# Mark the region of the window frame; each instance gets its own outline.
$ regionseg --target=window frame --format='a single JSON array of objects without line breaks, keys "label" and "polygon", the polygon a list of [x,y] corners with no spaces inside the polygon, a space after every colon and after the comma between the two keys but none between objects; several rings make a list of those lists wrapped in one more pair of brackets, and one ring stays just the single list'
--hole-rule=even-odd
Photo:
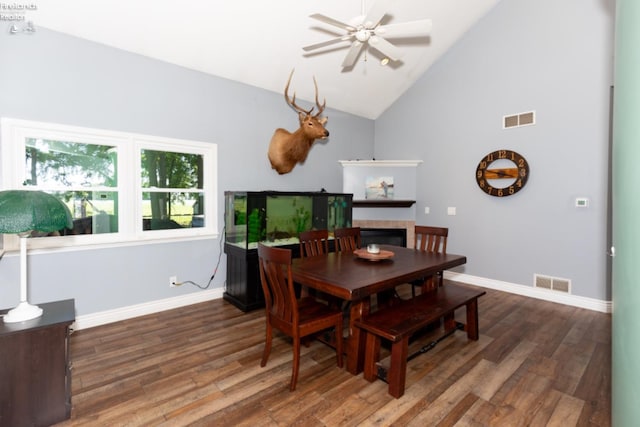
[{"label": "window frame", "polygon": [[[24,186],[25,175],[24,158],[26,137],[115,146],[117,150],[117,186],[109,189],[118,193],[118,231],[113,233],[58,236],[29,239],[30,248],[75,247],[89,245],[101,245],[143,243],[186,240],[218,237],[217,186],[217,144],[198,141],[170,138],[123,132],[9,118],[3,117],[0,121],[0,163],[2,170],[0,177],[0,186],[3,190],[16,189],[39,189],[45,191],[61,190],[59,186],[41,184],[34,186]],[[203,186],[205,225],[201,227],[155,230],[143,230],[142,185],[142,176],[141,153],[142,149],[203,155]],[[5,235],[3,247],[7,250],[16,250],[19,246],[17,236]],[[174,192],[181,189],[166,189]]]}]

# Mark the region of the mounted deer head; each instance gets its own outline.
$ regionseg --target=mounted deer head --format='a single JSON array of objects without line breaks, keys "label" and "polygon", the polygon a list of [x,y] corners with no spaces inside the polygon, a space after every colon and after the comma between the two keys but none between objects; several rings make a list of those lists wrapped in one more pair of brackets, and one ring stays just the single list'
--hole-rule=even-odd
[{"label": "mounted deer head", "polygon": [[280,128],[276,129],[273,135],[269,146],[268,155],[272,168],[276,170],[279,174],[285,174],[290,172],[294,168],[297,163],[301,163],[305,161],[312,145],[316,139],[324,139],[328,137],[330,133],[323,127],[329,118],[319,118],[325,108],[326,99],[321,106],[318,100],[318,89],[316,80],[314,76],[315,96],[315,100],[318,111],[315,115],[311,114],[315,107],[305,110],[295,104],[295,91],[292,99],[289,98],[288,91],[291,80],[294,70],[292,70],[284,90],[284,94],[286,103],[297,112],[299,117],[300,127],[292,133],[284,129]]}]

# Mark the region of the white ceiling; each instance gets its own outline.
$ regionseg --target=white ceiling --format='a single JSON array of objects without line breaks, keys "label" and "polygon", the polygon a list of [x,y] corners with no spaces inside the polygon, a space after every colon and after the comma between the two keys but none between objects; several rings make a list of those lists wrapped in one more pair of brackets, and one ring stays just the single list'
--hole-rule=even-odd
[{"label": "white ceiling", "polygon": [[404,54],[400,62],[382,66],[374,51],[362,56],[351,70],[343,70],[341,64],[349,43],[334,45],[320,54],[307,55],[301,47],[343,35],[340,29],[322,23],[309,17],[314,12],[348,23],[370,8],[375,0],[58,0],[38,0],[36,10],[26,11],[27,19],[33,21],[36,28],[43,27],[203,72],[276,92],[282,93],[290,71],[296,68],[290,91],[295,91],[298,99],[313,101],[313,75],[317,78],[321,99],[326,98],[328,107],[375,120],[399,97],[448,49],[500,0],[396,0],[391,3],[384,23],[395,23],[428,18],[433,22],[430,38],[391,40]]}]

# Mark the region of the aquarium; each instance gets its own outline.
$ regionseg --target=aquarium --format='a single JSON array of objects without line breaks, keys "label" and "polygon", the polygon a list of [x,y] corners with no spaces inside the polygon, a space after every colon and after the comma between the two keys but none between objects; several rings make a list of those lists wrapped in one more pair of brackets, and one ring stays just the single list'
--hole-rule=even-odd
[{"label": "aquarium", "polygon": [[272,191],[258,192],[228,191],[225,194],[225,221],[226,243],[247,250],[257,248],[258,241],[273,246],[282,246],[300,243],[298,237],[300,232],[315,229],[328,229],[331,235],[335,228],[351,227],[352,194],[319,192],[276,192]]}]

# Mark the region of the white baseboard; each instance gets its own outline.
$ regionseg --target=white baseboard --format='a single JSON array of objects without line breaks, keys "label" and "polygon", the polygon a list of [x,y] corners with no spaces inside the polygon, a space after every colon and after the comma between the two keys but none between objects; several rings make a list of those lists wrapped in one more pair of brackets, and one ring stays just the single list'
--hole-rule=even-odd
[{"label": "white baseboard", "polygon": [[224,292],[224,288],[214,288],[216,289],[207,290],[155,301],[94,313],[78,316],[73,327],[76,330],[80,330],[141,316],[184,306],[221,298]]},{"label": "white baseboard", "polygon": [[446,279],[459,282],[520,295],[543,300],[606,313],[612,313],[612,302],[600,300],[568,294],[546,289],[500,281],[481,277],[448,271],[444,271],[444,276]]}]

